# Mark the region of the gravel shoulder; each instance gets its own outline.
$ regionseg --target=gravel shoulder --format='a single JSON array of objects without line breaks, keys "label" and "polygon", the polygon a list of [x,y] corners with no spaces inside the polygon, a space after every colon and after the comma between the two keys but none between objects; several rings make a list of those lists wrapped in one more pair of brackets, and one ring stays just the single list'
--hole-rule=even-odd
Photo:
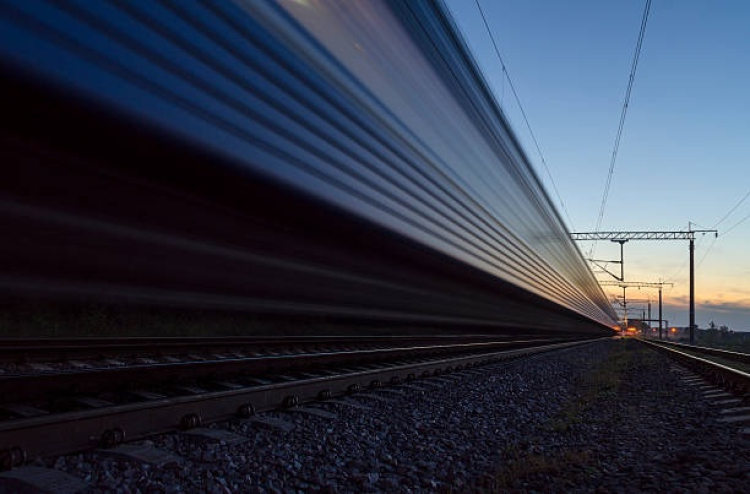
[{"label": "gravel shoulder", "polygon": [[611,343],[608,356],[578,383],[570,399],[550,422],[541,425],[525,441],[509,446],[502,454],[492,487],[498,490],[542,490],[616,492],[746,492],[750,483],[750,442],[739,434],[737,427],[717,422],[720,410],[705,400],[697,387],[690,386],[680,380],[680,370],[661,355],[645,348],[635,341],[622,340]]}]

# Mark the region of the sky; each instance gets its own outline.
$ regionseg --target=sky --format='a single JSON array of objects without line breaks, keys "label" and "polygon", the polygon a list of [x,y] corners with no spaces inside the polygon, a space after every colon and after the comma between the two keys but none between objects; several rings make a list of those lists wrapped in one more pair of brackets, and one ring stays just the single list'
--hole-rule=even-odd
[{"label": "sky", "polygon": [[[724,218],[750,190],[750,1],[653,0],[601,229],[602,231],[687,230],[690,221],[695,229],[719,229],[719,236],[696,234],[696,324],[704,329],[711,321],[737,331],[750,331],[750,196]],[[595,229],[646,0],[527,0],[522,2],[479,0],[549,170],[550,179],[511,92],[474,0],[445,0],[502,109],[571,231],[587,232]],[[672,282],[674,286],[664,288],[664,316],[671,326],[688,326],[688,241],[632,241],[625,245],[625,281]],[[619,259],[619,245],[598,241],[593,256],[598,259]],[[654,316],[659,292],[645,289],[628,289],[628,298],[652,299]],[[622,291],[608,287],[604,291],[613,297]],[[579,243],[585,255],[592,243]],[[645,302],[633,305],[638,315]],[[615,280],[604,273],[598,279]],[[619,270],[619,265],[609,264],[610,270]]]}]

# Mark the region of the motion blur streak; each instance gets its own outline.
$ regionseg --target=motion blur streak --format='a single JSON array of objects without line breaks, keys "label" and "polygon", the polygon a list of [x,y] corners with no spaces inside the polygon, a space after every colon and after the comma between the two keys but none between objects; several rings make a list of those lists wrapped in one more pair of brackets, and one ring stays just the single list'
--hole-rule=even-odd
[{"label": "motion blur streak", "polygon": [[198,306],[255,312],[294,313],[504,327],[524,325],[546,330],[608,331],[615,315],[525,156],[442,3],[426,1],[177,1],[0,0],[0,55],[3,96],[12,110],[3,115],[3,161],[11,164],[0,187],[0,213],[13,239],[0,248],[4,264],[0,288],[18,297]]}]

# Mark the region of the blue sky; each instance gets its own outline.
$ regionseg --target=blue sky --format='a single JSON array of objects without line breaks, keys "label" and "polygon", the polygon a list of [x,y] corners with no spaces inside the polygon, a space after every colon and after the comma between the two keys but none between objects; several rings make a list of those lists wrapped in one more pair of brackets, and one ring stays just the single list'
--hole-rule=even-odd
[{"label": "blue sky", "polygon": [[[637,73],[601,230],[686,230],[689,221],[710,229],[750,190],[750,1],[653,0]],[[446,1],[497,98],[571,230],[590,231],[595,227],[645,1],[627,0],[570,0],[529,0],[522,2],[481,0],[481,4],[565,206],[563,213],[509,88],[474,0],[450,0]],[[718,226],[720,237],[698,237],[696,253],[696,324],[705,328],[710,320],[737,330],[750,330],[750,218],[723,237],[722,232],[750,214],[750,197]],[[626,279],[633,281],[671,280],[676,286],[664,291],[665,315],[671,325],[687,325],[688,242],[668,242],[631,242],[625,246]],[[596,248],[596,258],[613,259],[619,257],[617,245],[600,242]],[[655,290],[629,290],[629,297],[656,298]]]}]

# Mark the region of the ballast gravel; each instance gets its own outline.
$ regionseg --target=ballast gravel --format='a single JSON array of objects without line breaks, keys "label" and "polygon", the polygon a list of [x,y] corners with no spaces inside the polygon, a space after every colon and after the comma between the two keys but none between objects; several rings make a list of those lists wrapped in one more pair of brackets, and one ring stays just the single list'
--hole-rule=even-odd
[{"label": "ballast gravel", "polygon": [[681,380],[679,370],[661,355],[635,341],[615,340],[417,381],[413,385],[393,386],[381,391],[368,391],[349,397],[367,409],[340,403],[305,404],[335,414],[336,418],[305,413],[273,412],[264,415],[295,424],[292,430],[264,426],[256,422],[237,420],[212,426],[246,437],[247,442],[232,445],[202,440],[184,433],[165,434],[140,443],[173,453],[180,461],[160,467],[95,452],[38,460],[37,465],[55,468],[86,481],[89,492],[273,492],[641,492],[747,492],[750,485],[750,442],[739,433],[739,427],[718,422],[719,410],[704,399],[700,391]]}]

